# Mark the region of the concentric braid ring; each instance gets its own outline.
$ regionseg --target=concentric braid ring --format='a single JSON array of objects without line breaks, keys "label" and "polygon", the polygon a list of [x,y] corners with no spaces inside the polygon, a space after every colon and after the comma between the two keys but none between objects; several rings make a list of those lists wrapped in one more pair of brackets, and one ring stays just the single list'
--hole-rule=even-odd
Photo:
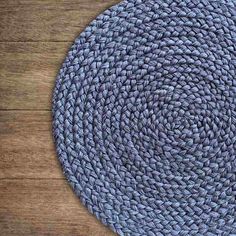
[{"label": "concentric braid ring", "polygon": [[236,235],[236,81],[235,77],[236,65],[236,4],[234,0],[125,0],[97,17],[75,41],[58,75],[53,97],[53,128],[58,156],[66,176],[74,190],[81,200],[94,215],[120,235]]}]

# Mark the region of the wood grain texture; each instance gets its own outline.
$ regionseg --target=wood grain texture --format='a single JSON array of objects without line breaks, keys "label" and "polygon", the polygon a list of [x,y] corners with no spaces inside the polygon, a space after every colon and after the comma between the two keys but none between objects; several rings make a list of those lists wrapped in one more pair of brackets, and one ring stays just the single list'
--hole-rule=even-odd
[{"label": "wood grain texture", "polygon": [[0,6],[0,41],[54,41],[72,41],[85,27],[92,20],[105,9],[119,1],[116,0],[74,0],[60,1],[54,0],[50,1],[48,0],[44,1],[34,0],[15,1],[11,0],[10,1],[0,0]]},{"label": "wood grain texture", "polygon": [[65,42],[61,43],[57,42],[16,42],[0,43],[0,58],[4,58],[0,62],[1,79],[0,82],[0,109],[51,109],[51,99],[54,82],[60,66],[63,61],[67,51],[71,43]]},{"label": "wood grain texture", "polygon": [[26,236],[39,235],[88,236],[110,236],[114,234],[107,228],[99,223],[92,215],[88,213],[87,209],[81,204],[68,185],[63,179],[11,179],[0,181],[1,202],[0,209],[0,218],[1,236],[6,235],[13,235],[17,236],[22,235]]},{"label": "wood grain texture", "polygon": [[97,15],[112,5],[116,4],[120,0],[4,0],[0,0],[0,115],[0,235],[6,236],[17,235],[59,235],[82,236],[111,236],[115,234],[101,223],[85,209],[72,191],[64,177],[59,163],[56,156],[52,135],[51,120],[51,103],[52,91],[57,73],[73,40],[87,25]]},{"label": "wood grain texture", "polygon": [[0,179],[11,178],[38,178],[42,179],[53,178],[63,178],[61,169],[56,157],[51,128],[51,111],[0,111],[0,145],[2,146],[1,151]]}]

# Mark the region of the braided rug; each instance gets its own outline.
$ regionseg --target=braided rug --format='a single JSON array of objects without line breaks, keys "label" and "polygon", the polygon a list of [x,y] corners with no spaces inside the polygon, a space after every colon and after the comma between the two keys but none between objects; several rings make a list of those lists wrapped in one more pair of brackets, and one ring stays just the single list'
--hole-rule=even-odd
[{"label": "braided rug", "polygon": [[66,176],[75,192],[90,212],[120,235],[135,236],[216,235],[236,235],[236,10],[236,0],[125,0],[97,17],[75,41],[66,58],[57,79],[53,99],[53,129],[58,156]]}]

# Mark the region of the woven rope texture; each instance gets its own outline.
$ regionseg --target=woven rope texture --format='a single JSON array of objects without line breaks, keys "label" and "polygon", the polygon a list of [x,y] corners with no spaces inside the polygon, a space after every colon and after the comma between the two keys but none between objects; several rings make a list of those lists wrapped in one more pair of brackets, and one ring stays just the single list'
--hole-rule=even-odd
[{"label": "woven rope texture", "polygon": [[53,127],[58,156],[68,180],[83,203],[94,215],[120,235],[130,236],[221,235],[236,235],[236,10],[236,1],[230,0],[129,0],[112,7],[96,18],[75,41],[66,58],[57,79],[53,97]]}]

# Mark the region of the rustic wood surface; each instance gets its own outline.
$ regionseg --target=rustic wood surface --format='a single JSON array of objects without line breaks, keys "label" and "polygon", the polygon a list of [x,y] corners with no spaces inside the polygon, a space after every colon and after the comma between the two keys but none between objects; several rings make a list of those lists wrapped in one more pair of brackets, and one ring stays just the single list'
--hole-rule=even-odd
[{"label": "rustic wood surface", "polygon": [[101,223],[85,209],[72,191],[64,177],[56,157],[51,130],[51,97],[56,75],[69,47],[74,39],[94,17],[112,5],[116,4],[120,0],[0,0],[0,115],[0,236],[19,235],[59,235],[82,236],[110,236],[115,234]]}]

